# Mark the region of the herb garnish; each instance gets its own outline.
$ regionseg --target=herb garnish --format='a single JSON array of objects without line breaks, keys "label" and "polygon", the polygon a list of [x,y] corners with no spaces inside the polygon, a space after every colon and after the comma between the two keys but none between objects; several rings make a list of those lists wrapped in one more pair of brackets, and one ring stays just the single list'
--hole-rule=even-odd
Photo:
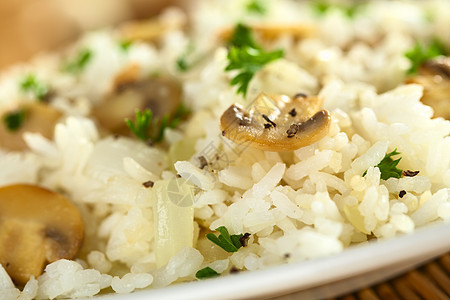
[{"label": "herb garnish", "polygon": [[189,70],[197,61],[191,62],[190,61],[189,57],[194,53],[195,47],[192,43],[189,43],[184,52],[180,55],[176,61],[176,65],[179,71],[184,72]]},{"label": "herb garnish", "polygon": [[5,125],[9,130],[13,132],[19,130],[21,126],[22,126],[26,116],[26,113],[24,109],[19,109],[21,110],[14,111],[9,113],[4,116],[3,120],[5,124]]},{"label": "herb garnish", "polygon": [[176,64],[179,71],[187,71],[189,68],[190,67],[187,62],[186,57],[187,56],[181,56],[176,60]]},{"label": "herb garnish", "polygon": [[254,14],[264,15],[267,11],[267,9],[264,2],[260,0],[253,0],[249,2],[248,2],[246,6],[246,10],[250,13],[256,13]]},{"label": "herb garnish", "polygon": [[444,44],[436,38],[431,41],[431,42],[428,46],[424,45],[418,41],[415,43],[414,47],[405,53],[405,55],[411,62],[411,67],[407,71],[408,74],[413,74],[417,73],[421,65],[426,61],[441,55],[446,55],[446,50]]},{"label": "herb garnish", "polygon": [[132,41],[130,40],[123,40],[119,42],[119,45],[120,49],[126,52],[127,52],[132,44]]},{"label": "herb garnish", "polygon": [[316,13],[320,15],[323,15],[328,12],[331,8],[337,9],[343,12],[343,14],[350,18],[354,18],[361,9],[365,4],[364,0],[360,2],[355,2],[348,4],[343,4],[333,3],[329,1],[313,1],[312,6]]},{"label": "herb garnish", "polygon": [[62,69],[67,72],[76,74],[81,72],[86,66],[89,61],[90,61],[92,57],[92,53],[91,50],[87,49],[81,49],[73,60],[67,62],[63,65]]},{"label": "herb garnish", "polygon": [[129,119],[126,119],[125,122],[126,124],[135,136],[145,142],[150,138],[149,135],[149,130],[152,123],[153,118],[153,114],[151,110],[147,109],[143,112],[139,110],[136,110],[135,116],[135,120],[134,124],[133,121]]},{"label": "herb garnish", "polygon": [[[400,153],[396,151],[398,149],[393,149],[395,150],[391,152],[385,155],[385,156],[381,161],[376,167],[378,167],[381,173],[380,177],[382,178],[380,179],[386,180],[391,177],[396,178],[400,178],[402,174],[402,170],[401,170],[396,167],[401,159],[401,158],[394,160],[390,157],[400,154]],[[365,176],[367,172],[366,170],[363,174],[363,176]]]},{"label": "herb garnish", "polygon": [[208,278],[220,276],[220,274],[211,268],[210,267],[206,267],[202,269],[198,271],[197,271],[195,275],[197,279],[206,279]]},{"label": "herb garnish", "polygon": [[43,101],[48,93],[49,91],[48,87],[44,84],[42,82],[38,81],[35,75],[31,73],[30,73],[20,82],[20,86],[21,90],[25,92],[29,92],[33,93],[38,100]]},{"label": "herb garnish", "polygon": [[263,50],[253,39],[249,28],[242,24],[238,24],[235,29],[229,44],[230,48],[227,56],[228,60],[228,64],[225,69],[226,71],[237,70],[240,72],[230,81],[230,85],[237,85],[238,89],[237,93],[241,93],[245,98],[250,80],[253,78],[254,74],[266,64],[279,58],[283,57],[284,53],[282,50],[278,50],[270,52]]},{"label": "herb garnish", "polygon": [[[230,235],[226,227],[222,226],[215,229],[220,233],[218,237],[212,233],[208,233],[206,236],[209,240],[216,244],[226,251],[229,252],[234,252],[238,251],[239,248],[243,246],[241,242],[241,240],[244,236],[244,234],[234,235]],[[245,236],[248,238],[249,234]]]},{"label": "herb garnish", "polygon": [[134,122],[128,118],[124,120],[126,124],[130,130],[136,137],[145,142],[154,143],[161,142],[164,137],[164,133],[167,128],[174,128],[189,114],[189,110],[183,105],[180,105],[171,117],[167,114],[160,119],[154,117],[152,111],[149,109],[145,109],[144,111],[136,110]]}]

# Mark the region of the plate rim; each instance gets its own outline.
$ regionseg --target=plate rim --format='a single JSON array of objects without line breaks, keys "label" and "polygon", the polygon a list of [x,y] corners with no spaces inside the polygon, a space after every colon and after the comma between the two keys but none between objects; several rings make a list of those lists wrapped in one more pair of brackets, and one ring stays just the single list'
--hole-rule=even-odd
[{"label": "plate rim", "polygon": [[302,291],[330,283],[384,268],[391,264],[399,265],[413,261],[414,264],[419,264],[433,258],[450,250],[450,239],[441,238],[450,236],[450,223],[440,223],[426,226],[416,229],[413,233],[400,235],[393,238],[373,241],[360,245],[352,246],[337,254],[294,263],[275,266],[260,270],[246,272],[200,281],[181,283],[158,289],[143,289],[130,294],[113,294],[101,295],[94,298],[115,300],[126,299],[140,300],[154,297],[158,299],[179,299],[180,295],[185,299],[226,299],[268,297],[288,291]]}]

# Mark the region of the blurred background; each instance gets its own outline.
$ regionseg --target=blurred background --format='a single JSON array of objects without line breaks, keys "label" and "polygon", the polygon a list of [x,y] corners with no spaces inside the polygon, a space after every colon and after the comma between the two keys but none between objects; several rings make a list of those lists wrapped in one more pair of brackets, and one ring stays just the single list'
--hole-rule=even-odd
[{"label": "blurred background", "polygon": [[144,19],[155,15],[168,6],[176,4],[177,0],[63,0],[0,0],[0,71],[15,63],[27,60],[37,53],[50,50],[57,50],[73,41],[85,30],[100,28],[133,19]]}]

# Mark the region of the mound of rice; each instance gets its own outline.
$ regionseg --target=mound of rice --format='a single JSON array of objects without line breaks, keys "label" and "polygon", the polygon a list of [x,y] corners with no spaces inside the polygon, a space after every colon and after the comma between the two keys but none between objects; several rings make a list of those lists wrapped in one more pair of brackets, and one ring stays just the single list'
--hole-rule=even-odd
[{"label": "mound of rice", "polygon": [[[3,74],[0,79],[0,114],[34,99],[32,95],[24,94],[18,83],[24,75],[31,73],[50,86],[55,95],[49,104],[65,114],[54,129],[53,140],[34,133],[26,133],[24,137],[29,149],[15,152],[0,149],[0,186],[17,183],[37,184],[64,193],[81,211],[85,225],[85,242],[76,260],[60,260],[48,265],[41,276],[31,279],[20,292],[0,265],[0,299],[43,299],[88,297],[102,292],[130,293],[137,289],[163,287],[173,283],[194,280],[197,271],[207,266],[224,275],[232,269],[253,270],[330,255],[374,238],[382,239],[413,232],[417,227],[450,220],[450,121],[433,117],[433,110],[420,102],[424,87],[415,84],[403,85],[410,62],[403,55],[417,40],[437,36],[450,48],[450,3],[446,1],[372,1],[350,20],[340,8],[330,8],[320,17],[311,7],[311,3],[285,0],[268,1],[264,14],[250,13],[247,9],[248,1],[198,1],[192,3],[192,10],[187,14],[176,8],[168,9],[160,18],[182,23],[188,18],[190,27],[170,30],[156,43],[133,42],[125,51],[120,47],[121,37],[118,31],[104,30],[87,33],[64,56],[50,55],[40,56]],[[142,77],[151,74],[170,74],[182,83],[183,101],[191,110],[191,117],[174,129],[167,129],[163,143],[149,146],[135,138],[106,135],[91,117],[92,108],[110,90],[117,74],[131,64],[140,65]],[[231,104],[239,103],[246,107],[260,92],[293,95],[299,92],[324,97],[323,107],[331,113],[331,127],[328,135],[314,144],[289,152],[269,152],[235,144],[221,135],[218,118]],[[270,48],[283,48],[286,56],[263,67],[251,81],[245,100],[230,83],[233,73],[224,71],[227,64],[227,50],[223,44],[213,42],[221,30],[234,26],[237,22],[298,23],[309,24],[316,33],[300,40],[284,34],[270,42]],[[177,250],[162,266],[158,265],[155,241],[159,233],[153,188],[144,186],[144,182],[176,179],[178,174],[191,186],[192,204],[176,210],[180,214],[194,213],[191,229],[194,244]],[[231,234],[251,233],[248,245],[231,254],[224,251],[205,238],[205,233],[224,225]],[[382,180],[377,165],[394,148],[401,153],[400,169],[421,171],[417,176]],[[61,62],[81,49],[89,49],[93,55],[83,70],[75,75],[61,71]],[[194,44],[193,61],[198,60],[188,72],[181,72],[175,64],[185,53]],[[199,164],[199,155],[210,163],[203,169]]]}]

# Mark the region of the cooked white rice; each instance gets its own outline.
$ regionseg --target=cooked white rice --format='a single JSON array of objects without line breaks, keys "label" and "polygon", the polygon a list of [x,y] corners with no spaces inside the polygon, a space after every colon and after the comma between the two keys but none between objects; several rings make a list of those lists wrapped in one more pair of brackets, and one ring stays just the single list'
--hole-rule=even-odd
[{"label": "cooked white rice", "polygon": [[[60,71],[62,57],[57,55],[40,56],[29,63],[15,67],[2,75],[0,81],[0,115],[24,102],[34,101],[32,96],[23,94],[17,84],[24,75],[31,72],[50,85],[57,96],[49,103],[64,113],[51,140],[30,132],[24,137],[30,150],[13,152],[0,149],[0,185],[29,182],[62,192],[80,208],[85,225],[85,242],[77,260],[60,260],[48,265],[42,275],[29,281],[21,292],[0,265],[0,299],[42,299],[87,297],[103,292],[130,293],[137,289],[163,287],[173,283],[194,280],[196,271],[207,266],[226,275],[231,269],[252,270],[334,254],[373,238],[382,239],[413,232],[417,227],[450,220],[450,122],[440,118],[432,118],[433,110],[420,102],[424,87],[415,84],[403,85],[410,63],[403,54],[414,45],[415,39],[437,36],[450,48],[450,1],[372,1],[351,20],[339,9],[329,9],[323,17],[318,17],[307,2],[281,0],[267,2],[268,10],[264,16],[248,14],[245,9],[248,1],[205,1],[196,1],[188,16],[174,7],[163,15],[173,21],[191,20],[191,31],[173,30],[167,33],[159,45],[135,41],[125,53],[118,45],[120,38],[117,32],[106,29],[85,34],[68,53],[76,53],[77,49],[89,48],[94,55],[78,77]],[[135,138],[106,136],[90,117],[91,109],[110,89],[117,74],[132,63],[140,65],[142,75],[158,73],[169,74],[182,82],[183,100],[192,111],[189,120],[167,132],[163,144],[150,147]],[[299,92],[321,96],[332,120],[330,133],[318,142],[291,152],[270,152],[237,145],[222,137],[219,126],[219,117],[233,102],[247,105],[261,92],[293,95]],[[221,29],[230,27],[237,22],[306,23],[316,28],[316,35],[298,40],[283,36],[271,42],[270,48],[284,48],[286,57],[266,65],[251,81],[246,99],[242,98],[230,84],[231,74],[225,71],[227,50],[223,45],[212,43]],[[146,181],[176,180],[178,173],[191,187],[193,204],[176,208],[176,214],[182,215],[193,209],[195,219],[191,225],[195,247],[182,247],[162,266],[158,266],[155,239],[157,231],[153,190],[142,185]],[[251,233],[248,245],[229,255],[205,238],[205,228],[213,230],[224,225],[231,234]],[[394,148],[401,153],[400,169],[421,171],[416,177],[380,179],[380,170],[375,166]],[[178,72],[175,62],[184,52],[189,43],[195,44],[195,54],[204,58],[188,72]],[[178,148],[193,152],[190,158],[181,160],[167,149]],[[201,170],[197,159],[202,155],[215,163]],[[427,20],[428,15],[433,15],[433,23]]]}]

